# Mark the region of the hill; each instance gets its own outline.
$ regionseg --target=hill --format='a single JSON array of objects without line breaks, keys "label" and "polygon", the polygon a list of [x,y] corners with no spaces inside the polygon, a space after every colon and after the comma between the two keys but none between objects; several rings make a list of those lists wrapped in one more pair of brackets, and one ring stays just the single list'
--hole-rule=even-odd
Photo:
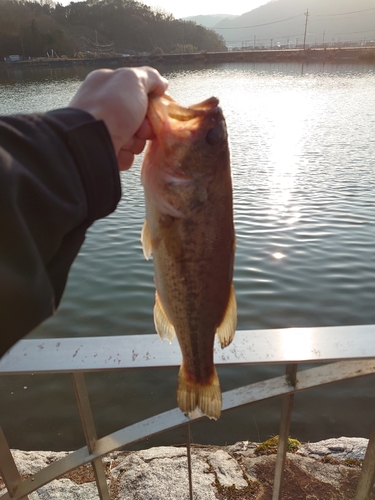
[{"label": "hill", "polygon": [[223,36],[226,41],[228,47],[239,46],[250,46],[267,47],[280,45],[294,47],[303,43],[306,15],[306,4],[308,4],[308,19],[306,39],[306,44],[310,46],[325,44],[331,45],[350,41],[360,43],[375,39],[375,5],[373,0],[329,0],[309,0],[309,2],[298,0],[275,0],[231,20],[230,19],[222,20],[212,28]]},{"label": "hill", "polygon": [[52,53],[71,57],[75,55],[104,56],[122,53],[162,53],[198,51],[218,51],[227,50],[222,37],[213,31],[189,21],[177,20],[170,14],[154,10],[139,2],[132,0],[89,0],[71,3],[65,7],[59,3],[17,0],[0,0],[0,59],[13,54],[19,54],[27,58],[45,56]]},{"label": "hill", "polygon": [[239,16],[234,15],[224,14],[223,14],[216,14],[212,15],[200,15],[183,18],[183,20],[194,22],[199,25],[203,26],[207,28],[211,28],[221,21],[227,19],[231,20]]}]

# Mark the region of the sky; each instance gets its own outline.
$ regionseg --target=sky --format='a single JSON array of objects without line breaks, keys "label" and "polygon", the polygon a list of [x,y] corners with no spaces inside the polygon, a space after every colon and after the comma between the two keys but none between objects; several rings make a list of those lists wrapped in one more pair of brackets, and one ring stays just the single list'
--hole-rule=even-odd
[{"label": "sky", "polygon": [[186,1],[166,0],[139,0],[143,3],[154,8],[159,8],[172,14],[177,18],[199,15],[214,14],[231,14],[240,15],[268,2],[270,0],[232,0],[228,2],[228,0],[190,0]]},{"label": "sky", "polygon": [[[136,0],[144,4],[173,14],[175,18],[179,18],[199,15],[214,14],[229,14],[240,15],[268,2],[270,0],[230,0],[228,3],[228,0],[190,0],[186,1],[176,0]],[[58,0],[63,5],[68,5],[71,0]]]}]

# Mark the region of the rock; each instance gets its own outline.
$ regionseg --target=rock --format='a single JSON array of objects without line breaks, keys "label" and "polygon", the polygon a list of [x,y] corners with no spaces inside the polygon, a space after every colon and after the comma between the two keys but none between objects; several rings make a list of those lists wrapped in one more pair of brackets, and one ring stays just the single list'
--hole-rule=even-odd
[{"label": "rock", "polygon": [[12,450],[12,454],[18,470],[21,475],[32,475],[44,468],[51,463],[63,458],[69,454],[69,452],[59,452],[37,451],[32,451]]},{"label": "rock", "polygon": [[317,459],[325,457],[329,457],[333,459],[342,460],[356,460],[363,461],[366,451],[368,440],[364,438],[342,437],[335,439],[329,439],[315,443],[307,443],[301,446],[297,453],[302,455],[311,457]]},{"label": "rock", "polygon": [[61,479],[59,480],[55,480],[33,493],[29,495],[29,500],[99,500],[99,494],[95,483],[88,483],[79,485],[68,479]]},{"label": "rock", "polygon": [[209,454],[207,460],[216,475],[216,477],[221,486],[230,487],[233,485],[238,489],[245,488],[249,484],[244,478],[243,470],[235,460],[226,452],[222,450],[217,450],[214,452]]},{"label": "rock", "polygon": [[[141,452],[135,452],[133,456],[127,457],[119,466],[124,472],[117,478],[121,483],[119,499],[134,500],[155,500],[159,499],[168,500],[189,500],[188,468],[185,448],[163,447],[161,449],[155,448]],[[214,474],[209,472],[209,464],[194,452],[192,458],[192,471],[194,483],[194,493],[196,499],[217,500],[212,485],[215,478]]]},{"label": "rock", "polygon": [[[331,439],[315,443],[308,443],[301,445],[296,453],[288,453],[285,468],[283,495],[283,500],[348,500],[353,498],[360,473],[360,462],[364,457],[368,440],[361,438],[343,438]],[[271,500],[276,458],[275,454],[257,456],[255,452],[258,443],[243,441],[230,446],[222,447],[192,445],[192,473],[194,500],[219,500],[234,499]],[[189,500],[188,470],[186,448],[167,446],[132,452],[115,452],[103,457],[111,498],[115,500]],[[95,500],[99,498],[91,466],[86,465],[43,487],[29,496],[30,500]],[[25,476],[33,474],[50,463],[67,455],[68,452],[28,452],[12,450],[19,472]],[[368,500],[375,500],[374,491]]]},{"label": "rock", "polygon": [[[346,470],[342,474],[336,470],[338,466],[320,463],[312,459],[298,456],[288,453],[284,471],[283,493],[282,500],[352,500],[354,495],[360,472],[360,469],[351,469],[348,467],[342,467]],[[244,459],[244,466],[259,483],[259,488],[255,496],[256,500],[270,500],[272,497],[272,490],[276,459],[275,455],[265,455],[253,459],[247,458]],[[371,496],[368,500],[373,500],[375,496]],[[302,458],[302,462],[298,460]]]}]

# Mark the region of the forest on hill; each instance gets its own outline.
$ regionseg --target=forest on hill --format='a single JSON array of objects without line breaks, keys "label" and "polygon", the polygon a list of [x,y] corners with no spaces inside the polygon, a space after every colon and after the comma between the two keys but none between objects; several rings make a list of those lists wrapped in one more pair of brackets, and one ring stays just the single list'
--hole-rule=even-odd
[{"label": "forest on hill", "polygon": [[52,51],[59,56],[73,57],[79,55],[103,55],[145,53],[166,53],[196,51],[223,51],[227,50],[222,36],[193,22],[175,19],[171,14],[153,9],[139,2],[132,0],[89,0],[71,3],[66,6],[50,1],[0,0],[0,58],[18,54],[25,57],[44,57],[48,54],[52,56]]}]

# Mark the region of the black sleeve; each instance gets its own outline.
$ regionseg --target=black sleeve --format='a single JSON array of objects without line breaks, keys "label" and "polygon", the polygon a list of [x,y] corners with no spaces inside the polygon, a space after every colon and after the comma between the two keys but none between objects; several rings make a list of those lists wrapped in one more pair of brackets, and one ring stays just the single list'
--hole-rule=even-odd
[{"label": "black sleeve", "polygon": [[121,192],[117,161],[110,137],[104,122],[95,120],[91,115],[81,110],[67,108],[41,114],[0,117],[0,357],[13,344],[53,313],[60,301],[66,282],[70,267],[84,240],[86,230],[94,221],[111,213],[116,207],[121,196]]}]

